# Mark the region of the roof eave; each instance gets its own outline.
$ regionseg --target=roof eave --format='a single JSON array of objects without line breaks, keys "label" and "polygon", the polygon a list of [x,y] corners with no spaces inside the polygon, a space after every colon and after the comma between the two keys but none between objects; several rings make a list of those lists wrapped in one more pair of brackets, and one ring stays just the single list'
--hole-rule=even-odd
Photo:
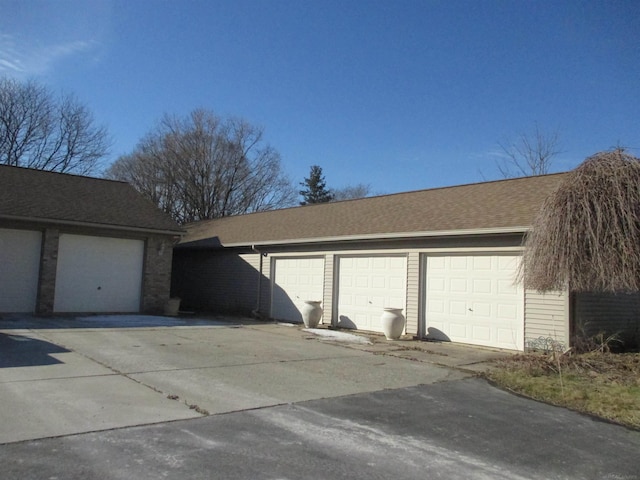
[{"label": "roof eave", "polygon": [[[401,232],[377,234],[353,235],[308,238],[304,239],[289,239],[269,241],[259,241],[236,243],[222,243],[218,245],[222,248],[249,248],[273,247],[287,245],[292,245],[325,244],[329,243],[386,240],[403,240],[415,238],[470,236],[500,235],[509,234],[523,234],[530,230],[530,226],[517,226],[513,227],[506,227],[479,229],[470,229],[414,232]],[[208,239],[201,239],[190,242],[185,242],[180,246],[187,247],[191,244],[195,245],[199,244]]]},{"label": "roof eave", "polygon": [[12,221],[29,222],[56,225],[84,227],[122,231],[168,235],[183,237],[187,231],[180,229],[173,230],[167,229],[161,229],[142,227],[109,224],[105,224],[94,222],[88,222],[64,220],[45,218],[8,215],[0,215],[0,219]]}]

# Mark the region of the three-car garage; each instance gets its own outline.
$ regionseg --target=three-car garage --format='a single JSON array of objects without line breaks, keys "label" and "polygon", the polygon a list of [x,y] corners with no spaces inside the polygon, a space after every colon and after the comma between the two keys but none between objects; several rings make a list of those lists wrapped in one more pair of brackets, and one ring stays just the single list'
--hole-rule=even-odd
[{"label": "three-car garage", "polygon": [[[349,254],[333,255],[326,260],[324,256],[304,257],[273,257],[272,262],[272,300],[271,309],[273,318],[301,322],[300,310],[305,300],[330,299],[332,312],[325,312],[325,318],[332,318],[334,326],[382,333],[381,314],[385,307],[402,308],[406,313],[410,284],[418,285],[420,308],[420,333],[426,338],[493,347],[522,350],[524,346],[524,290],[516,280],[520,256],[516,253],[465,253],[439,253],[421,252],[419,269],[408,270],[408,253],[365,255]],[[327,265],[331,266],[333,275],[325,275]]]}]

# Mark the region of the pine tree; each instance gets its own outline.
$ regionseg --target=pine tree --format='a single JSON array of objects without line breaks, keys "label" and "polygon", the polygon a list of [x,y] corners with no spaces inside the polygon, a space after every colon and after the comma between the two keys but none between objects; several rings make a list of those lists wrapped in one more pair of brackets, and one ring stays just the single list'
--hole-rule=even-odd
[{"label": "pine tree", "polygon": [[326,183],[320,166],[313,165],[310,170],[309,177],[304,179],[304,181],[299,184],[305,188],[299,192],[303,199],[300,203],[302,205],[330,202],[334,197],[331,191],[326,188]]}]

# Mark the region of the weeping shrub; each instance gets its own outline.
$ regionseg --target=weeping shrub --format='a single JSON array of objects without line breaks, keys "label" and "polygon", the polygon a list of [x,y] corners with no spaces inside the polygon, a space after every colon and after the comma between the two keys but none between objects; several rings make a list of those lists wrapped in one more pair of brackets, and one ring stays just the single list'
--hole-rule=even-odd
[{"label": "weeping shrub", "polygon": [[620,149],[594,154],[568,174],[556,192],[547,199],[535,221],[532,229],[525,239],[525,251],[518,275],[526,287],[540,291],[561,290],[568,284],[572,291],[594,291],[618,293],[640,291],[640,160]]}]

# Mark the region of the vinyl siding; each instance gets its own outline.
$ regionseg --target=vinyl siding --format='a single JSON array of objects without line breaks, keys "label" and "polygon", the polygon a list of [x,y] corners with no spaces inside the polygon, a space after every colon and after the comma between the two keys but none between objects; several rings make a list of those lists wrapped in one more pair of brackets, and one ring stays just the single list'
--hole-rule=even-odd
[{"label": "vinyl siding", "polygon": [[335,259],[333,254],[328,254],[325,256],[324,269],[324,280],[323,303],[322,305],[323,309],[323,315],[321,321],[323,325],[333,325],[333,300],[334,270],[335,272],[334,265]]},{"label": "vinyl siding", "polygon": [[616,334],[625,342],[639,343],[640,339],[640,294],[617,294],[595,293],[575,293],[574,322],[577,334],[594,335],[602,332],[608,335]]},{"label": "vinyl siding", "polygon": [[407,256],[407,274],[406,297],[406,310],[405,314],[406,320],[406,335],[418,335],[419,314],[420,294],[420,252],[410,252]]},{"label": "vinyl siding", "polygon": [[[338,273],[337,264],[338,256],[404,256],[406,260],[406,290],[404,294],[406,325],[406,335],[418,335],[424,317],[422,284],[423,278],[421,259],[423,255],[444,254],[498,254],[511,251],[518,253],[521,249],[521,236],[517,235],[502,236],[408,239],[396,242],[389,241],[332,243],[324,246],[320,249],[294,245],[259,247],[268,255],[261,257],[247,248],[202,250],[178,247],[175,251],[173,286],[172,295],[182,297],[184,309],[213,312],[250,314],[257,304],[257,291],[260,287],[260,314],[267,319],[271,311],[272,259],[291,257],[324,257],[323,324],[332,326],[337,320]],[[259,269],[263,272],[258,286]]]},{"label": "vinyl siding", "polygon": [[[271,310],[271,262],[269,258],[265,256],[262,256],[262,274],[260,288],[260,313],[264,318],[268,317]],[[259,261],[258,259],[258,267],[260,267]]]},{"label": "vinyl siding", "polygon": [[549,343],[548,339],[559,342],[564,347],[569,346],[568,315],[568,292],[556,292],[540,293],[536,291],[526,289],[525,294],[525,348],[541,348]]}]

